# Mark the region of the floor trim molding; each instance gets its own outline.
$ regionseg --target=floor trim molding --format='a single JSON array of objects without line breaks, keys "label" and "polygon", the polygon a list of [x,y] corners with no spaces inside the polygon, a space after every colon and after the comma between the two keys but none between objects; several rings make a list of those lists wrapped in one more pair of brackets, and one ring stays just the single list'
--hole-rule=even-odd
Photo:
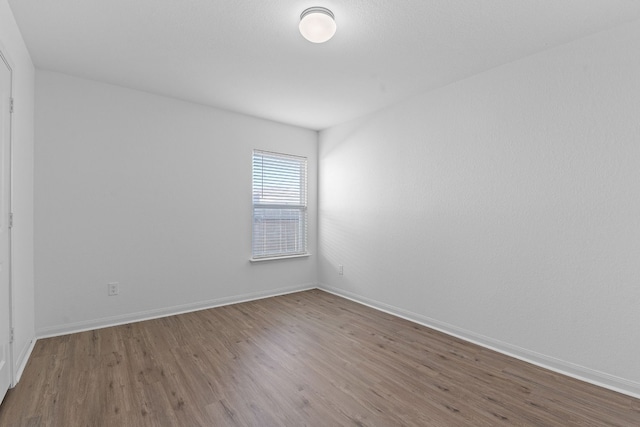
[{"label": "floor trim molding", "polygon": [[184,304],[162,308],[90,320],[54,326],[39,329],[36,334],[39,339],[64,335],[91,330],[154,319],[164,317],[201,310],[256,300],[303,291],[317,288],[317,284],[313,283],[308,283],[300,285],[292,286],[269,290],[225,297],[210,300]]},{"label": "floor trim molding", "polygon": [[14,376],[14,382],[11,387],[15,387],[19,381],[25,369],[33,351],[37,340],[38,339],[34,338],[30,341],[29,345],[25,346],[23,350],[17,359],[18,363],[17,365],[17,369]]},{"label": "floor trim molding", "polygon": [[494,339],[415,313],[331,286],[319,282],[318,289],[319,289],[370,307],[375,309],[427,327],[515,358],[538,366],[591,384],[609,389],[626,395],[640,399],[640,383],[618,377],[535,352]]}]

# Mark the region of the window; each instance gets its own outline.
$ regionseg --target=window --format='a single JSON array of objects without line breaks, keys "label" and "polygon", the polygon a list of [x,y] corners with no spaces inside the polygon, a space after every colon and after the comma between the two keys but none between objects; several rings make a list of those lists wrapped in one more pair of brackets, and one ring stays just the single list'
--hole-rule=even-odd
[{"label": "window", "polygon": [[276,258],[307,254],[307,158],[276,153],[254,150],[253,155],[253,173],[252,178],[253,210],[252,259]]}]

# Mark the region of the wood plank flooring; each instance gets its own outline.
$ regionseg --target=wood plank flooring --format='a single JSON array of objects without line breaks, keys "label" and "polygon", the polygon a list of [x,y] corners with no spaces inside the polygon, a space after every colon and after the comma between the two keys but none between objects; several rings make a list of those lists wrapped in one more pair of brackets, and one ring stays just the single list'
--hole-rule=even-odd
[{"label": "wood plank flooring", "polygon": [[318,290],[314,290],[143,322],[39,340],[18,386],[10,391],[0,407],[0,426],[373,426],[640,426],[640,400],[568,378]]}]

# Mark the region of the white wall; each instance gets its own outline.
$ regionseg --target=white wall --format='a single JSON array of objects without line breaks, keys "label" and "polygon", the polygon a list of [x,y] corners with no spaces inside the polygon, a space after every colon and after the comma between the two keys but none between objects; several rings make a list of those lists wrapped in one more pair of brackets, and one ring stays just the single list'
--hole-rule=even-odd
[{"label": "white wall", "polygon": [[[319,277],[322,287],[518,356],[640,396],[640,78],[640,22],[635,22],[492,70],[441,89],[421,95],[364,118],[324,131],[320,133],[319,174]],[[337,264],[344,264],[344,276],[337,275]]]},{"label": "white wall", "polygon": [[[36,328],[40,336],[88,328],[315,286],[317,275],[316,244],[317,132],[310,131],[164,97],[46,71],[36,71]],[[313,257],[251,264],[251,160],[253,148],[303,155],[309,158],[309,246]],[[107,297],[107,282],[120,282],[120,295]]]},{"label": "white wall", "polygon": [[15,224],[12,230],[12,281],[13,323],[15,334],[13,349],[13,369],[17,379],[23,370],[35,340],[34,311],[34,277],[33,208],[34,110],[34,67],[12,13],[6,0],[0,0],[0,49],[9,61],[12,68],[12,94],[15,104],[12,120],[12,159],[13,163],[12,200],[12,208],[15,218]]}]

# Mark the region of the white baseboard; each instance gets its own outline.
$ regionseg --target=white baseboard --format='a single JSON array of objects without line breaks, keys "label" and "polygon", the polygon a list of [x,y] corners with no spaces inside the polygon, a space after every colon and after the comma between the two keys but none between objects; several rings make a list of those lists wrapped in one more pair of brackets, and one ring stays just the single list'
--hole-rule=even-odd
[{"label": "white baseboard", "polygon": [[561,374],[589,383],[640,399],[640,383],[615,376],[558,359],[497,340],[412,312],[337,288],[320,283],[317,288],[325,291],[384,312],[413,322],[478,345]]},{"label": "white baseboard", "polygon": [[256,300],[303,291],[317,288],[317,284],[313,283],[305,284],[239,295],[208,300],[151,310],[72,323],[48,327],[37,330],[37,337],[40,339],[114,326],[164,317],[206,309]]},{"label": "white baseboard", "polygon": [[34,338],[30,341],[29,345],[25,346],[20,354],[16,359],[17,363],[17,370],[15,371],[14,380],[12,387],[15,387],[19,381],[34,349],[37,340]]}]

